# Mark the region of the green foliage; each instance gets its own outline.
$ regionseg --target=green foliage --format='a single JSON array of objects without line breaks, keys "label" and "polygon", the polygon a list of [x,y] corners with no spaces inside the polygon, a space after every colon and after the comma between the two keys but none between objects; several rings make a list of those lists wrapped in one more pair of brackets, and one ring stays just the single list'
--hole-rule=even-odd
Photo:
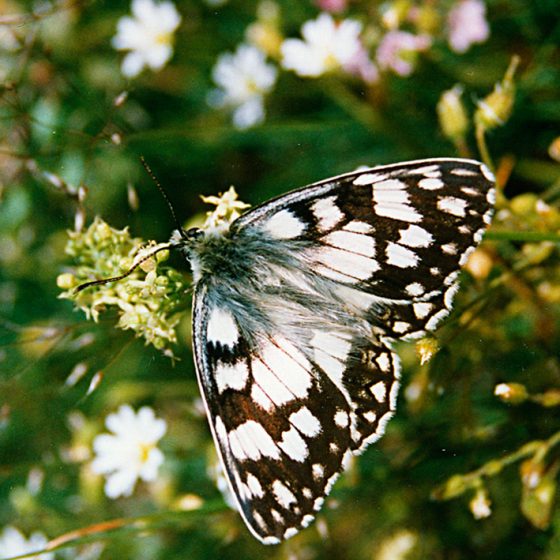
[{"label": "green foliage", "polygon": [[[172,36],[173,56],[159,69],[124,78],[120,68],[126,54],[110,46],[120,18],[130,13],[130,2],[0,0],[0,531],[12,525],[27,536],[38,530],[49,538],[57,558],[168,560],[188,558],[427,558],[560,559],[560,513],[557,488],[560,463],[560,139],[560,79],[558,7],[555,2],[487,0],[488,38],[460,53],[449,47],[446,17],[457,2],[351,2],[335,19],[353,18],[362,22],[361,40],[372,61],[391,24],[416,36],[430,34],[431,46],[404,53],[413,70],[406,77],[383,68],[374,81],[335,65],[315,79],[282,68],[280,45],[286,37],[300,37],[301,24],[318,16],[320,1],[282,0],[275,4],[233,0],[216,7],[199,0],[176,0],[181,23]],[[123,280],[73,292],[79,283],[122,274],[161,244],[144,245],[140,238],[166,242],[175,226],[165,204],[138,160],[142,154],[166,189],[182,222],[199,225],[204,208],[199,196],[225,192],[234,183],[242,200],[256,204],[292,188],[358,167],[415,158],[457,155],[485,159],[496,171],[499,189],[496,218],[485,240],[467,264],[454,313],[432,339],[399,345],[404,375],[397,413],[383,438],[355,461],[334,488],[315,524],[281,546],[266,549],[248,534],[238,514],[227,506],[215,482],[215,453],[200,401],[190,349],[188,268],[180,257],[159,252]],[[122,404],[152,407],[168,426],[159,446],[166,458],[155,481],[139,481],[131,497],[107,498],[103,478],[91,470],[94,438],[107,430],[102,422]],[[263,92],[264,122],[244,128],[232,125],[233,104],[210,103],[215,61],[243,41],[257,43],[278,74],[272,89]],[[74,312],[74,304],[97,322]]]}]

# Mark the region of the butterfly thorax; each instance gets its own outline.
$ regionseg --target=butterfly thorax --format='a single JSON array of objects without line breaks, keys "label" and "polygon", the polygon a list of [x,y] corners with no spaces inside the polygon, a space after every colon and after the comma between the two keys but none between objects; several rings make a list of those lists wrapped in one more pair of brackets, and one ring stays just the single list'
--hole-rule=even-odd
[{"label": "butterfly thorax", "polygon": [[367,339],[372,335],[363,315],[350,308],[338,284],[319,275],[311,273],[305,257],[309,243],[297,240],[288,241],[275,239],[260,228],[248,227],[241,230],[232,227],[206,230],[203,235],[186,243],[183,250],[192,270],[195,290],[205,288],[210,304],[226,310],[234,317],[244,337],[252,344],[259,344],[253,333],[257,332],[271,337],[282,331],[287,338],[305,346],[305,341],[312,339],[316,330],[327,331],[335,329],[356,340]]}]

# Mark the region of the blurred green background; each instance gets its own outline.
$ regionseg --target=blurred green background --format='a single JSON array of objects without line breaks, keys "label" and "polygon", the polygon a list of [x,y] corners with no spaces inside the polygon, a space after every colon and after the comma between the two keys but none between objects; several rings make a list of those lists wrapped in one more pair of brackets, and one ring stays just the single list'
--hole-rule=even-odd
[{"label": "blurred green background", "polygon": [[[405,559],[560,559],[560,512],[555,506],[560,465],[559,261],[560,221],[560,20],[557,0],[487,0],[488,36],[459,53],[450,46],[449,13],[463,1],[314,2],[303,0],[205,2],[176,0],[182,22],[173,33],[173,55],[162,67],[127,78],[120,69],[124,55],[111,45],[120,18],[131,15],[129,1],[0,2],[0,530],[11,525],[27,537],[35,531],[73,546],[56,551],[56,558],[166,560],[190,558]],[[75,264],[65,251],[69,231],[98,215],[115,228],[129,226],[134,237],[166,241],[174,227],[168,208],[138,160],[142,154],[168,192],[180,219],[189,222],[208,209],[199,198],[236,187],[241,199],[254,205],[295,187],[364,166],[428,157],[461,155],[481,159],[485,141],[499,181],[500,193],[494,225],[464,274],[454,313],[436,335],[440,351],[422,366],[414,343],[398,345],[404,369],[398,410],[384,437],[356,460],[336,484],[315,524],[281,546],[265,548],[249,535],[238,514],[227,506],[211,474],[216,461],[191,362],[189,314],[182,314],[173,361],[129,332],[115,329],[116,313],[108,312],[95,324],[58,296],[57,277]],[[156,481],[138,483],[132,496],[111,500],[103,492],[103,478],[90,471],[93,438],[105,431],[104,418],[123,404],[152,407],[169,427],[159,446],[166,457]],[[340,8],[333,19],[360,21],[363,50],[380,73],[370,82],[339,64],[314,79],[283,68],[279,48],[284,37],[299,38],[301,26],[326,11]],[[242,129],[231,123],[232,110],[207,103],[217,85],[212,73],[219,56],[253,40],[277,72],[276,84],[262,95],[266,114],[262,123]],[[400,75],[377,59],[382,38],[395,29],[430,38],[429,47],[400,53],[412,66],[410,75]],[[454,114],[436,109],[443,94],[459,83],[468,126],[452,136],[444,132]],[[480,124],[480,102],[495,103],[496,121]],[[514,79],[502,81],[514,54],[520,58]],[[177,254],[168,261],[188,278],[188,267]],[[14,554],[0,544],[0,559]]]}]

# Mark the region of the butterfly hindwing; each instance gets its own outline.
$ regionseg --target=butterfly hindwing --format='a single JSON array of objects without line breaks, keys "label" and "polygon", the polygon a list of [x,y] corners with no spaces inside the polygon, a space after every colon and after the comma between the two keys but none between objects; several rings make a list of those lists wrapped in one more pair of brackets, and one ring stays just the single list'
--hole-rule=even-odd
[{"label": "butterfly hindwing", "polygon": [[[253,347],[244,339],[231,312],[209,303],[205,287],[197,293],[194,320],[197,369],[214,436],[228,480],[242,515],[253,534],[266,543],[274,543],[290,536],[311,522],[349,456],[380,436],[386,423],[393,414],[398,383],[398,360],[392,351],[381,343],[371,343],[365,348],[351,348],[350,341],[332,341],[338,335],[325,333],[317,337],[317,343],[331,340],[332,344],[316,348],[313,361],[309,360],[292,344],[281,336],[265,340]],[[341,342],[348,342],[346,355],[341,355]]]},{"label": "butterfly hindwing", "polygon": [[390,347],[390,340],[421,335],[434,327],[449,312],[461,266],[480,239],[492,213],[493,179],[483,164],[470,160],[436,159],[385,166],[347,174],[305,187],[256,207],[233,222],[226,231],[207,234],[204,241],[187,253],[195,272],[193,335],[197,373],[212,430],[226,475],[242,515],[251,532],[264,543],[278,543],[309,524],[350,456],[380,437],[395,408],[399,373],[399,359]]}]

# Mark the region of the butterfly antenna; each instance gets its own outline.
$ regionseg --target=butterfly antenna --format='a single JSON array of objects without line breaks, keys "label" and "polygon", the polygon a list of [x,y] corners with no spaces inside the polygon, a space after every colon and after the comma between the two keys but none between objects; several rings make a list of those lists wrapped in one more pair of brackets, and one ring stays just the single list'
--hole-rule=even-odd
[{"label": "butterfly antenna", "polygon": [[177,218],[174,208],[171,202],[169,197],[143,156],[140,156],[140,160],[142,164],[146,171],[153,181],[166,202],[170,211],[175,224],[182,237],[185,237],[185,232],[181,224]]},{"label": "butterfly antenna", "polygon": [[98,279],[81,284],[74,289],[74,293],[78,293],[89,287],[96,285],[103,285],[112,282],[119,281],[127,277],[143,263],[158,253],[164,250],[172,249],[179,246],[178,244],[170,243],[156,249],[143,257],[126,271],[126,272],[118,276],[102,279]]}]

